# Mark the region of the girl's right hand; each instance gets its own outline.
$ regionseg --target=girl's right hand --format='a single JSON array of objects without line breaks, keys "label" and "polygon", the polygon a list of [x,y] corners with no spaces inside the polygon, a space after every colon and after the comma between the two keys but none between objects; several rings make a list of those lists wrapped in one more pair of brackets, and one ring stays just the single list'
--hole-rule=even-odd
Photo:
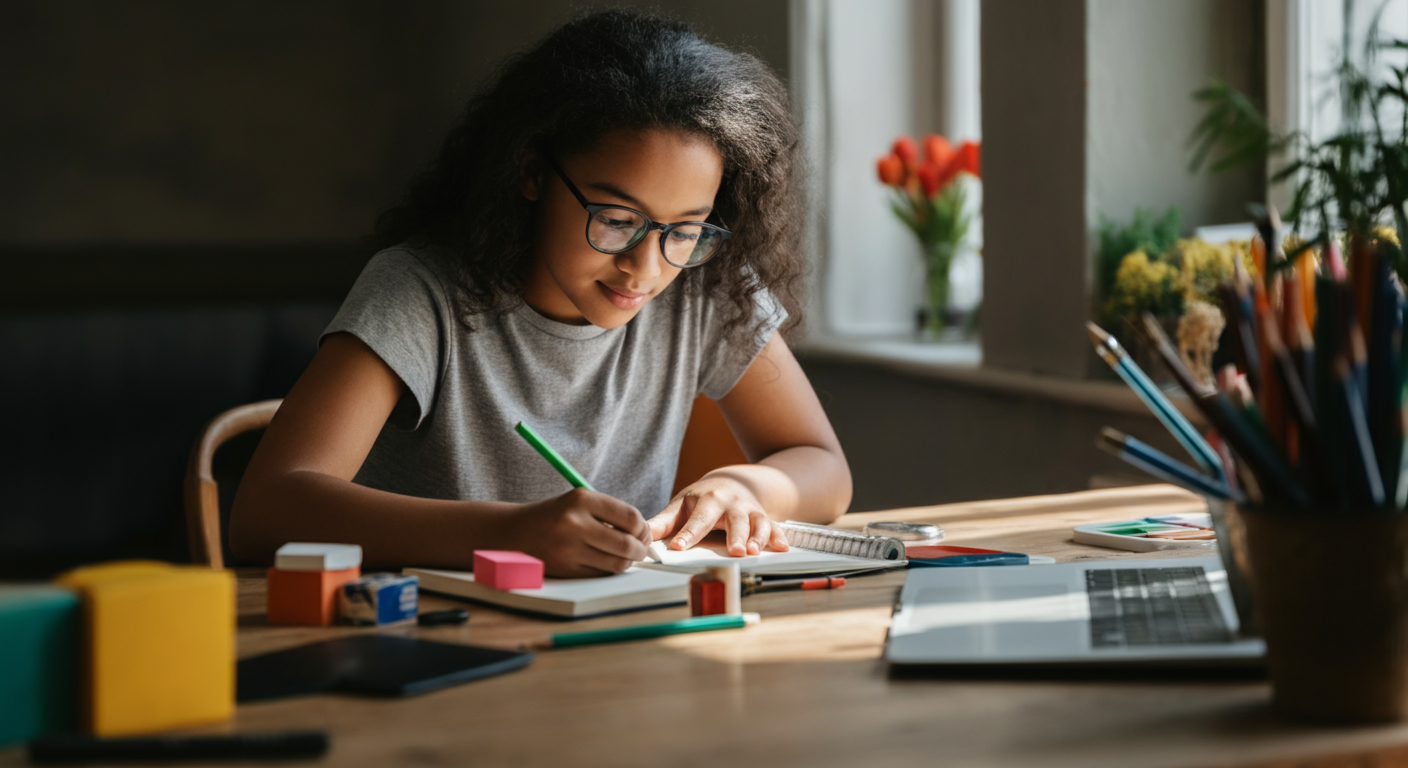
[{"label": "girl's right hand", "polygon": [[652,539],[648,525],[639,511],[631,505],[603,493],[578,488],[556,497],[524,505],[515,515],[515,537],[518,549],[544,561],[546,575],[554,577],[583,577],[615,574],[648,557],[648,546]]}]

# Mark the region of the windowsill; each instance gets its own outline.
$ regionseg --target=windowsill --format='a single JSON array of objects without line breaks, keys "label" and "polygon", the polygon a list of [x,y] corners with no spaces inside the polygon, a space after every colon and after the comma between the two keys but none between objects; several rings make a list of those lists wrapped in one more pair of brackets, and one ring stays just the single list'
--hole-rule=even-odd
[{"label": "windowsill", "polygon": [[[982,366],[981,341],[976,338],[946,342],[925,342],[895,337],[849,337],[813,334],[795,346],[798,359],[872,366],[909,376],[938,381],[956,387],[1001,396],[1040,399],[1095,410],[1152,417],[1148,409],[1132,390],[1121,382],[1070,378]],[[1180,392],[1168,395],[1170,400],[1195,426],[1206,427],[1204,418],[1191,402]]]}]

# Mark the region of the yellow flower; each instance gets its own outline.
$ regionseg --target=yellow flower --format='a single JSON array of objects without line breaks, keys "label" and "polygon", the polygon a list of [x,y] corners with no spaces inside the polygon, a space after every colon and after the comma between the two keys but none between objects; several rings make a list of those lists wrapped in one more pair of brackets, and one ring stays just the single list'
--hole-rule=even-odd
[{"label": "yellow flower", "polygon": [[1105,315],[1112,317],[1125,317],[1136,316],[1146,311],[1159,315],[1177,314],[1182,308],[1184,290],[1178,268],[1162,260],[1150,260],[1147,253],[1141,250],[1130,253],[1124,257],[1116,273],[1110,296],[1105,304]]}]

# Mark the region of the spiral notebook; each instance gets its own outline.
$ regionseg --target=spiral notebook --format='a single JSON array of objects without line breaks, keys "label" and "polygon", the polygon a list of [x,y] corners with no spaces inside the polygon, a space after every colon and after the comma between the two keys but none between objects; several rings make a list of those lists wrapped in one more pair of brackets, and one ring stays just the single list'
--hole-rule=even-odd
[{"label": "spiral notebook", "polygon": [[862,534],[810,524],[790,522],[780,524],[792,548],[785,552],[766,551],[753,556],[731,557],[720,546],[698,546],[682,551],[668,550],[663,541],[653,543],[651,551],[660,558],[661,563],[639,563],[643,567],[683,572],[695,572],[714,565],[738,564],[744,573],[769,576],[795,576],[817,574],[839,574],[904,567],[908,563],[903,542],[894,538]]}]

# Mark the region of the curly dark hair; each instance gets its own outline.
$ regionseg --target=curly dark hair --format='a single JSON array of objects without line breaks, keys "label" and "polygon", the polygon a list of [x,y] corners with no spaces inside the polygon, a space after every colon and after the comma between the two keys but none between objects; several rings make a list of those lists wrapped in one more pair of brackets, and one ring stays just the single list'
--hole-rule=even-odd
[{"label": "curly dark hair", "polygon": [[735,234],[706,266],[686,270],[675,280],[678,289],[707,295],[719,305],[726,337],[736,341],[756,332],[756,293],[769,290],[790,314],[783,331],[790,336],[801,320],[803,170],[799,149],[799,131],[789,111],[786,88],[758,58],[708,42],[683,23],[626,11],[613,10],[584,14],[565,24],[532,48],[505,61],[487,84],[474,94],[431,166],[410,186],[402,203],[379,216],[372,242],[383,248],[405,242],[445,253],[460,321],[471,330],[475,314],[516,308],[526,288],[533,261],[535,203],[522,195],[526,161],[543,151],[560,158],[589,151],[607,132],[618,129],[669,129],[709,138],[723,159],[724,171],[714,210]]}]

